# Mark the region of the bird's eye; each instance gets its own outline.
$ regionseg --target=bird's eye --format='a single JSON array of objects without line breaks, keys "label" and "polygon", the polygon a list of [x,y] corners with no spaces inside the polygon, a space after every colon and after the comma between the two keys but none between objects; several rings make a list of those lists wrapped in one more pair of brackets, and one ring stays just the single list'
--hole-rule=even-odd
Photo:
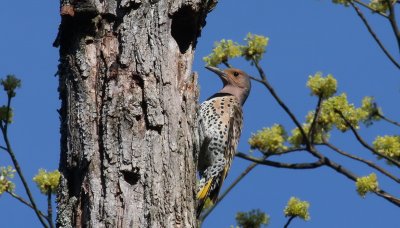
[{"label": "bird's eye", "polygon": [[239,76],[239,73],[238,72],[234,72],[233,74],[235,77]]}]

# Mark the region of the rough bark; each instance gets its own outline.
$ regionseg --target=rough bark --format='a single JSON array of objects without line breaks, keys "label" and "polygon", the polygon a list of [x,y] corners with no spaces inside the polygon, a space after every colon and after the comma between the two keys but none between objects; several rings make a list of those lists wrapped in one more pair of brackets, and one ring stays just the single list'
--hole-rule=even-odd
[{"label": "rough bark", "polygon": [[60,46],[59,85],[60,98],[62,102],[60,111],[61,125],[61,151],[60,170],[62,175],[58,199],[57,227],[196,227],[194,194],[196,189],[195,176],[195,161],[198,148],[197,123],[196,119],[198,90],[196,76],[191,70],[195,44],[203,25],[209,2],[200,0],[148,0],[76,0],[72,2],[63,1],[61,10],[62,18],[58,37],[55,44]]}]

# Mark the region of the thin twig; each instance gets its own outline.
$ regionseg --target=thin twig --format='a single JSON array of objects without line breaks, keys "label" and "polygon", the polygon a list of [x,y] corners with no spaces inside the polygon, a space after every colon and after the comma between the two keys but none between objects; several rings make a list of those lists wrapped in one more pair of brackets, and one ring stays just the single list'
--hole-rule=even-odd
[{"label": "thin twig", "polygon": [[369,24],[366,18],[359,8],[352,2],[354,1],[348,1],[356,12],[364,24],[367,28],[369,32],[374,39],[385,54],[391,61],[396,67],[400,69],[400,65],[389,52],[384,46],[383,44],[378,37]]},{"label": "thin twig", "polygon": [[47,194],[48,213],[47,220],[50,226],[50,228],[54,228],[55,227],[53,221],[53,217],[52,200],[52,193],[50,188],[49,187]]},{"label": "thin twig", "polygon": [[324,140],[325,145],[338,153],[351,159],[359,161],[375,169],[398,183],[400,183],[400,179],[389,173],[388,171],[377,165],[375,163],[368,160],[363,159],[348,153],[340,149],[328,142]]},{"label": "thin twig", "polygon": [[277,162],[266,160],[262,158],[258,158],[244,154],[244,153],[239,152],[235,154],[237,155],[236,156],[244,159],[250,161],[255,162],[259,164],[270,166],[278,168],[297,169],[312,169],[317,168],[323,165],[325,165],[324,164],[323,160],[318,160],[317,162],[311,163],[285,163]]},{"label": "thin twig", "polygon": [[[329,167],[342,174],[352,181],[356,182],[358,177],[349,170],[345,168],[345,167],[334,162],[327,158],[324,160],[324,164]],[[375,194],[387,200],[395,205],[400,207],[400,200],[386,192],[380,189],[377,190],[373,192],[375,193]]]},{"label": "thin twig", "polygon": [[321,109],[322,99],[322,98],[320,95],[318,98],[318,102],[316,107],[314,115],[310,128],[308,137],[310,138],[311,144],[315,143],[314,142],[314,131],[316,127],[317,123],[316,123]]},{"label": "thin twig", "polygon": [[[8,191],[7,192],[8,194],[22,203],[27,206],[31,208],[32,209],[34,209],[32,205],[27,201],[20,196],[12,192]],[[46,218],[45,214],[41,211],[39,209],[39,214],[44,218]]]},{"label": "thin twig", "polygon": [[271,94],[281,107],[287,113],[298,128],[300,131],[307,147],[307,148],[311,148],[312,146],[309,140],[308,139],[307,135],[304,130],[300,123],[295,116],[282,100],[277,94],[274,89],[269,83],[263,70],[260,66],[258,62],[253,60],[253,62],[257,69],[261,78],[261,83],[268,89]]},{"label": "thin twig", "polygon": [[387,6],[388,4],[389,14],[388,19],[389,19],[391,26],[397,41],[399,52],[400,50],[400,33],[399,28],[398,28],[396,19],[395,10],[393,5],[392,0],[386,0]]},{"label": "thin twig", "polygon": [[226,61],[221,62],[227,67],[229,68],[233,68],[231,64],[230,64]]},{"label": "thin twig", "polygon": [[367,4],[363,2],[358,0],[355,0],[353,1],[360,5],[372,11],[373,12],[378,14],[386,18],[387,18],[389,17],[385,14],[379,11],[372,8]]},{"label": "thin twig", "polygon": [[0,150],[1,149],[5,151],[8,152],[7,148],[3,146],[0,146]]},{"label": "thin twig", "polygon": [[400,206],[400,199],[397,198],[389,194],[383,190],[381,189],[376,189],[378,190],[374,191],[375,194],[388,200],[388,201],[393,203],[397,205],[398,206]]},{"label": "thin twig", "polygon": [[383,115],[379,113],[377,113],[377,116],[386,121],[399,127],[400,127],[400,123],[392,120]]},{"label": "thin twig", "polygon": [[301,147],[299,148],[292,148],[278,153],[274,153],[266,152],[268,153],[261,152],[264,154],[268,156],[279,156],[281,155],[290,153],[294,152],[303,151],[307,151],[308,153],[307,148]]},{"label": "thin twig", "polygon": [[35,201],[33,197],[29,187],[23,174],[22,170],[16,157],[15,154],[12,149],[10,141],[9,141],[7,129],[8,125],[8,120],[11,104],[11,98],[9,95],[7,105],[7,113],[4,125],[0,125],[0,128],[2,132],[4,141],[6,145],[7,151],[10,156],[14,166],[20,178],[26,192],[28,196],[30,203],[38,218],[42,225],[47,228],[48,226],[45,221],[40,215],[40,211],[36,205]]},{"label": "thin twig", "polygon": [[367,149],[371,151],[373,153],[377,155],[386,159],[395,165],[400,168],[400,163],[394,159],[388,156],[377,151],[373,148],[367,143],[365,141],[359,134],[355,128],[352,125],[345,117],[341,111],[337,110],[335,110],[341,117],[345,122],[348,127],[349,125],[349,127],[355,136],[358,141]]},{"label": "thin twig", "polygon": [[204,214],[200,219],[200,221],[204,221],[207,217],[216,207],[224,198],[244,177],[259,164],[255,162],[254,162],[248,166],[234,181],[220,196],[217,200]]},{"label": "thin twig", "polygon": [[284,226],[284,228],[286,228],[290,225],[291,221],[295,218],[295,216],[291,216],[288,220]]}]

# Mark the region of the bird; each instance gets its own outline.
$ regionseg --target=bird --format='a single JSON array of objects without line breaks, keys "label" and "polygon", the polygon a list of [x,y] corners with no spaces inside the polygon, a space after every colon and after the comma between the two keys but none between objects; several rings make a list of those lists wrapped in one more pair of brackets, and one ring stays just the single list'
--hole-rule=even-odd
[{"label": "bird", "polygon": [[242,128],[243,118],[243,113],[242,108],[250,92],[251,88],[250,76],[240,69],[228,68],[224,70],[211,66],[206,66],[207,69],[217,74],[223,83],[223,88],[219,91],[210,97],[200,105],[199,119],[200,152],[199,153],[197,167],[200,177],[197,194],[197,219],[199,217],[206,201],[208,198],[215,204],[222,185],[228,173],[233,159],[235,155]]}]

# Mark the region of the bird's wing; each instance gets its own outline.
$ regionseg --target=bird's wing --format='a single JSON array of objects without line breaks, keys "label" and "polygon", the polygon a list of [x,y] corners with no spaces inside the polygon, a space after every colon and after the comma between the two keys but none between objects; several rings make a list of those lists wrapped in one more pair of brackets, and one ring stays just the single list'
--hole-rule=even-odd
[{"label": "bird's wing", "polygon": [[216,182],[219,183],[219,187],[210,193],[210,199],[215,203],[218,197],[219,192],[224,181],[228,174],[233,159],[235,155],[241,131],[242,125],[242,114],[241,105],[237,102],[233,106],[231,114],[229,118],[228,133],[227,139],[228,141],[227,145],[224,151],[224,156],[226,160],[226,163],[222,173],[217,178]]}]

